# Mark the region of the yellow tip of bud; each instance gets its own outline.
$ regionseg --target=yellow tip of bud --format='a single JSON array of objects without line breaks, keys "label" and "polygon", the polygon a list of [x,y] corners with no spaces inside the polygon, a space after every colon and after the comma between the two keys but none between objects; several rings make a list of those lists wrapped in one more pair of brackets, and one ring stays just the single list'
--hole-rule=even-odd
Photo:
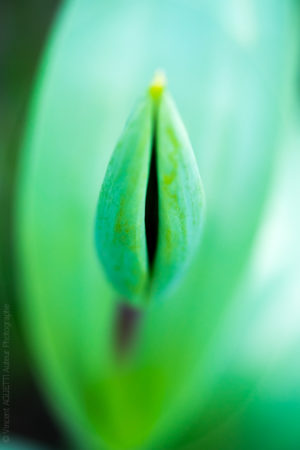
[{"label": "yellow tip of bud", "polygon": [[166,85],[166,78],[165,73],[161,70],[157,70],[154,75],[154,77],[151,84],[149,89],[151,96],[155,99],[159,99]]}]

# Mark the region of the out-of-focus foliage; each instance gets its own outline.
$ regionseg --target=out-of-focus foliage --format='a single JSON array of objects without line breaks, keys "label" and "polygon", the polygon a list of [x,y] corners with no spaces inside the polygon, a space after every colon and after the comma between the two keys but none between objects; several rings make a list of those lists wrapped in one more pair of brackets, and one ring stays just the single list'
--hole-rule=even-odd
[{"label": "out-of-focus foliage", "polygon": [[[296,76],[297,36],[296,3],[290,0],[215,1],[112,1],[74,0],[66,2],[56,23],[44,57],[34,95],[20,167],[16,221],[22,285],[25,290],[23,309],[24,321],[45,390],[55,411],[68,426],[74,439],[84,448],[165,448],[173,448],[193,441],[191,448],[217,449],[268,448],[293,450],[300,442],[298,426],[300,414],[299,347],[299,286],[293,253],[295,245],[288,250],[283,241],[294,219],[293,207],[298,187],[293,160],[297,161],[298,125],[291,126],[293,97]],[[191,137],[207,198],[207,218],[202,246],[177,291],[151,306],[147,312],[136,351],[125,364],[116,360],[113,346],[116,314],[115,295],[97,260],[93,237],[95,210],[98,194],[110,156],[131,106],[157,67],[163,67]],[[272,179],[274,207],[267,216],[261,216]],[[272,254],[274,239],[287,250]],[[280,223],[288,216],[288,224]]]},{"label": "out-of-focus foliage", "polygon": [[12,272],[12,229],[11,211],[13,203],[12,198],[15,181],[15,170],[19,145],[23,131],[24,119],[31,86],[33,82],[34,72],[49,23],[54,14],[58,0],[43,0],[42,4],[38,4],[33,0],[29,0],[25,2],[13,2],[9,0],[2,0],[1,4],[0,25],[0,69],[1,73],[0,88],[0,201],[3,214],[0,225],[1,289],[4,289],[0,298],[11,298],[14,294],[14,282]]},{"label": "out-of-focus foliage", "polygon": [[9,441],[9,442],[2,444],[0,444],[0,449],[3,450],[47,450],[43,447],[37,447],[31,444],[32,443],[28,443],[17,441]]},{"label": "out-of-focus foliage", "polygon": [[[57,443],[57,437],[53,431],[53,425],[49,420],[43,404],[39,399],[32,378],[32,369],[28,355],[27,346],[19,326],[19,318],[16,297],[16,291],[14,243],[14,229],[13,217],[15,185],[15,176],[20,144],[23,136],[27,105],[29,100],[34,79],[36,68],[49,27],[59,0],[44,0],[40,2],[29,0],[22,2],[7,0],[2,0],[0,7],[0,185],[0,281],[1,337],[3,337],[3,311],[8,308],[10,312],[9,325],[9,360],[10,382],[10,417],[9,430],[11,441],[15,435],[53,443]],[[3,339],[1,339],[1,358],[0,366],[2,371],[4,357],[2,357]]]}]

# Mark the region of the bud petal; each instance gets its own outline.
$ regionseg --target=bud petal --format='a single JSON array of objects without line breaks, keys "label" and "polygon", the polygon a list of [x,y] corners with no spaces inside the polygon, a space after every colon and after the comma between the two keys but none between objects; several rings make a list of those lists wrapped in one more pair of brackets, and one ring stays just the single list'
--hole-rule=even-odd
[{"label": "bud petal", "polygon": [[99,255],[109,278],[118,291],[127,298],[133,300],[138,298],[144,288],[147,277],[148,268],[145,227],[145,200],[150,159],[152,127],[152,105],[148,98],[144,98],[136,107],[128,121],[110,161],[101,190],[96,219],[96,244]]},{"label": "bud petal", "polygon": [[159,237],[155,270],[155,282],[158,290],[163,289],[180,274],[199,243],[202,227],[204,207],[204,194],[196,160],[186,131],[170,95],[166,92],[161,99],[157,121],[157,150],[159,197]]}]

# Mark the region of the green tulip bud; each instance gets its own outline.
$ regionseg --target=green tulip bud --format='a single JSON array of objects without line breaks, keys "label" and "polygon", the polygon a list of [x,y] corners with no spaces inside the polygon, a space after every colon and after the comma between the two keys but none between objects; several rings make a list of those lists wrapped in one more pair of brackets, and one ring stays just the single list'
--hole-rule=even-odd
[{"label": "green tulip bud", "polygon": [[96,219],[96,244],[99,257],[102,262],[108,277],[116,288],[132,305],[139,306],[145,304],[150,292],[160,294],[173,285],[188,263],[200,240],[203,219],[204,203],[204,195],[195,157],[186,131],[172,99],[165,87],[164,74],[158,73],[149,89],[135,107],[129,118],[109,163],[100,194]]}]

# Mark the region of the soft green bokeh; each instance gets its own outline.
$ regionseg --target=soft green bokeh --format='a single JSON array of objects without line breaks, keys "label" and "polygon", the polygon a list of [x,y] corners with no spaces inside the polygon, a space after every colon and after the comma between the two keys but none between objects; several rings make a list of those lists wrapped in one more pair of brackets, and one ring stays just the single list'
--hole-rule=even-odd
[{"label": "soft green bokeh", "polygon": [[[296,352],[299,347],[299,334],[287,339],[286,346],[273,345],[281,318],[287,311],[284,301],[287,295],[298,315],[296,290],[289,294],[282,285],[292,286],[290,267],[279,268],[275,285],[262,277],[261,259],[252,252],[278,150],[286,135],[296,67],[296,25],[295,2],[287,0],[219,1],[119,1],[73,0],[66,2],[57,20],[43,59],[33,99],[20,167],[16,219],[21,281],[26,293],[23,299],[24,321],[36,360],[41,383],[56,412],[69,427],[75,442],[82,448],[144,448],[176,448],[176,442],[196,441],[195,448],[224,449],[224,439],[230,449],[275,447],[290,438],[288,450],[295,448],[300,441],[296,426],[299,409],[299,382]],[[94,245],[94,222],[98,195],[108,162],[129,110],[157,67],[163,67],[168,75],[169,84],[190,135],[206,193],[207,217],[202,247],[175,293],[152,305],[145,318],[137,350],[130,361],[121,366],[114,358],[115,295],[99,264]],[[278,302],[278,316],[268,310]]]},{"label": "soft green bokeh", "polygon": [[46,448],[34,445],[30,443],[16,440],[7,440],[9,441],[2,443],[4,444],[0,444],[0,449],[3,450],[47,450]]}]

